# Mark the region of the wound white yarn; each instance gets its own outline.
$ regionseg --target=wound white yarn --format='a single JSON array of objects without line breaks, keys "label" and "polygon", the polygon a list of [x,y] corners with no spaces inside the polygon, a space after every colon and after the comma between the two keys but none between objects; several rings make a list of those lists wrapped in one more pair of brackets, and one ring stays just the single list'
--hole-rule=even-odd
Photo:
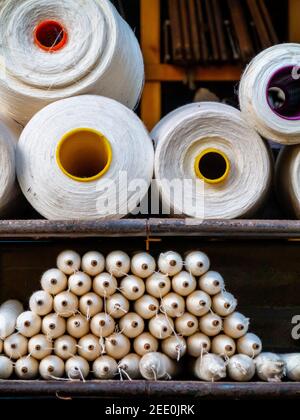
[{"label": "wound white yarn", "polygon": [[[300,44],[292,43],[280,44],[267,49],[256,56],[246,69],[241,79],[239,90],[239,95],[240,107],[245,120],[259,132],[264,138],[283,144],[296,144],[300,143],[300,125],[298,120],[285,119],[275,113],[269,105],[266,92],[270,81],[272,77],[279,69],[289,66],[300,67]],[[300,76],[299,70],[295,76]]]},{"label": "wound white yarn", "polygon": [[17,142],[21,133],[21,127],[13,121],[0,114],[0,192],[0,216],[3,217],[8,216],[10,212],[15,210],[20,191],[17,185],[15,171],[15,150]]},{"label": "wound white yarn", "polygon": [[289,215],[300,219],[300,145],[296,145],[294,146],[288,146],[282,149],[279,155],[276,166],[276,188],[279,202],[285,209]]},{"label": "wound white yarn", "polygon": [[[256,132],[246,124],[239,111],[229,106],[217,103],[203,102],[184,106],[167,115],[154,129],[151,135],[156,144],[155,165],[155,175],[164,207],[169,208],[175,213],[183,212],[185,216],[195,217],[195,209],[190,203],[203,202],[203,213],[201,217],[208,219],[230,219],[250,215],[260,207],[265,199],[270,187],[272,170],[271,158],[266,145]],[[231,168],[227,179],[219,184],[212,184],[204,183],[204,188],[185,190],[186,201],[181,205],[166,186],[164,180],[189,179],[195,183],[204,182],[196,176],[194,166],[196,157],[207,148],[216,148],[226,154],[231,164]]]},{"label": "wound white yarn", "polygon": [[[24,130],[17,147],[17,172],[19,183],[24,194],[33,207],[43,216],[51,220],[74,219],[106,219],[121,218],[134,211],[148,191],[153,174],[154,149],[150,138],[143,124],[133,112],[119,103],[111,99],[97,96],[87,95],[66,99],[49,105],[34,116]],[[108,171],[99,179],[87,182],[79,182],[71,178],[62,171],[57,163],[56,152],[58,144],[63,136],[70,131],[78,128],[90,128],[100,132],[107,137],[112,149],[112,161]],[[110,188],[108,182],[118,183],[121,172],[127,173],[128,187],[117,194]],[[136,179],[144,182],[141,186],[137,185],[130,188],[130,183]],[[106,206],[105,213],[99,204],[99,199],[104,197]]]},{"label": "wound white yarn", "polygon": [[[117,100],[130,108],[134,108],[139,100],[144,82],[144,68],[142,55],[136,37],[127,23],[123,20],[109,0],[3,0],[0,4],[0,53],[3,62],[0,68],[0,107],[17,121],[24,124],[38,111],[49,103],[68,97],[84,94],[96,94],[112,98]],[[48,18],[61,23],[67,31],[68,40],[64,48],[54,52],[43,51],[34,41],[34,31],[37,25]]]}]

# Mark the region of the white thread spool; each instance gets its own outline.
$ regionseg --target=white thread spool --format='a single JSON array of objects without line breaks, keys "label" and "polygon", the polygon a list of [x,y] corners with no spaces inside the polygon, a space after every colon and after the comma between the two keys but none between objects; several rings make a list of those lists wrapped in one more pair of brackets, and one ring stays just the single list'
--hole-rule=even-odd
[{"label": "white thread spool", "polygon": [[172,336],[162,341],[162,352],[172,359],[175,360],[179,361],[185,354],[187,349],[186,341],[183,337],[177,336]]},{"label": "white thread spool", "polygon": [[41,360],[48,356],[52,353],[52,346],[53,346],[51,341],[46,335],[40,334],[31,338],[28,343],[28,351],[30,355],[34,358],[38,360]]},{"label": "white thread spool", "polygon": [[179,295],[175,293],[169,293],[169,294],[163,297],[161,304],[161,310],[165,313],[170,317],[173,318],[177,318],[183,315],[185,311],[185,301],[182,296]]},{"label": "white thread spool", "polygon": [[148,294],[156,298],[161,298],[163,297],[170,292],[171,288],[171,282],[168,276],[164,275],[160,273],[153,273],[146,281],[146,289]]},{"label": "white thread spool", "polygon": [[1,217],[9,216],[10,212],[15,211],[18,206],[17,200],[18,200],[20,192],[16,182],[15,169],[16,165],[15,156],[15,150],[17,142],[21,133],[21,127],[13,121],[1,115],[0,116],[0,165],[1,169],[0,180],[0,213]]},{"label": "white thread spool", "polygon": [[88,361],[91,362],[95,361],[101,354],[102,349],[99,340],[100,339],[95,336],[91,334],[90,334],[81,338],[78,343],[78,351],[79,355]]},{"label": "white thread spool", "polygon": [[54,311],[60,316],[64,318],[68,318],[75,314],[77,312],[79,304],[78,297],[74,294],[70,292],[66,291],[55,296],[54,301]]},{"label": "white thread spool", "polygon": [[125,252],[119,250],[115,251],[114,251],[107,255],[106,260],[106,268],[108,272],[109,273],[118,278],[120,278],[129,273],[131,264],[130,258]]},{"label": "white thread spool", "polygon": [[29,303],[30,310],[38,315],[43,316],[44,316],[52,312],[53,308],[53,299],[51,295],[47,292],[43,291],[38,291],[31,296]]},{"label": "white thread spool", "polygon": [[13,334],[15,330],[18,316],[24,311],[23,305],[19,301],[15,300],[10,300],[3,303],[0,307],[0,338],[3,340]]},{"label": "white thread spool", "polygon": [[18,334],[14,334],[7,338],[4,342],[4,351],[7,356],[11,359],[16,360],[26,355],[27,354],[28,346],[28,339],[20,334],[16,333]]},{"label": "white thread spool", "polygon": [[66,323],[65,319],[61,317],[56,314],[50,314],[43,318],[42,323],[42,331],[50,340],[55,339],[65,334],[66,328]]},{"label": "white thread spool", "polygon": [[134,303],[134,309],[136,313],[146,320],[150,319],[156,315],[158,313],[159,309],[159,302],[155,297],[148,295],[143,295],[139,300]]},{"label": "white thread spool", "polygon": [[186,302],[187,311],[196,316],[199,317],[203,316],[207,314],[211,308],[211,300],[210,296],[206,293],[200,290],[197,290],[188,296]]},{"label": "white thread spool", "polygon": [[67,360],[72,357],[76,355],[77,351],[77,341],[72,337],[68,335],[64,335],[56,339],[54,345],[54,350],[55,354],[63,360]]},{"label": "white thread spool", "polygon": [[234,312],[237,306],[237,301],[233,295],[230,293],[224,291],[214,296],[213,295],[212,303],[212,307],[214,311],[215,312],[222,317],[225,317],[229,315]]},{"label": "white thread spool", "polygon": [[101,312],[103,309],[103,302],[101,298],[96,294],[94,293],[88,293],[80,298],[79,305],[79,309],[82,314],[88,318],[90,318]]},{"label": "white thread spool", "polygon": [[250,357],[255,357],[259,355],[262,351],[262,342],[260,338],[256,335],[252,333],[247,333],[247,334],[237,340],[237,347],[238,353],[244,354]]},{"label": "white thread spool", "polygon": [[57,258],[57,266],[59,270],[68,275],[72,275],[73,274],[80,269],[81,262],[81,258],[79,254],[76,252],[71,250],[67,250],[60,253]]},{"label": "white thread spool", "polygon": [[186,312],[180,317],[175,320],[175,326],[177,333],[185,337],[187,337],[191,336],[197,332],[198,328],[198,320],[195,316],[191,314]]},{"label": "white thread spool", "polygon": [[92,333],[98,337],[107,337],[111,335],[115,329],[115,322],[113,318],[109,315],[106,313],[102,313],[95,315],[92,319],[90,323],[90,328]]},{"label": "white thread spool", "polygon": [[158,315],[154,317],[150,320],[148,325],[149,331],[154,337],[161,340],[170,337],[172,333],[174,330],[174,324],[173,320],[169,317],[165,315],[161,314],[158,314]]},{"label": "white thread spool", "polygon": [[118,287],[118,283],[116,279],[112,274],[106,273],[102,273],[100,274],[94,278],[93,285],[93,290],[99,295],[104,298],[111,296],[115,293]]},{"label": "white thread spool", "polygon": [[222,356],[230,357],[234,355],[236,350],[236,345],[234,340],[226,335],[221,334],[213,338],[212,343],[212,353]]},{"label": "white thread spool", "polygon": [[129,313],[121,318],[119,322],[119,327],[121,331],[126,337],[131,338],[135,338],[143,333],[145,325],[143,318],[137,314],[132,312],[133,313]]},{"label": "white thread spool", "polygon": [[213,271],[208,271],[208,272],[201,277],[200,276],[199,282],[199,286],[201,290],[212,296],[213,296],[219,293],[223,290],[224,290],[225,286],[224,280],[220,273]]},{"label": "white thread spool", "polygon": [[187,352],[190,356],[195,357],[200,357],[204,354],[209,353],[209,352],[211,348],[211,341],[208,336],[199,332],[198,332],[193,335],[187,338]]},{"label": "white thread spool", "polygon": [[105,339],[105,349],[107,354],[117,360],[120,360],[128,354],[130,353],[131,345],[130,340],[124,335],[120,333],[115,333]]},{"label": "white thread spool", "polygon": [[90,370],[90,368],[88,362],[83,358],[79,356],[74,356],[72,357],[66,361],[65,368],[66,373],[68,378],[75,380],[82,380],[86,379],[89,374]]},{"label": "white thread spool", "polygon": [[67,278],[66,276],[61,270],[57,269],[50,269],[45,272],[42,276],[41,283],[42,289],[52,295],[56,295],[60,293],[66,289],[67,287]]},{"label": "white thread spool", "polygon": [[88,93],[93,93],[113,98],[133,109],[140,98],[144,79],[144,69],[142,55],[134,33],[108,0],[92,0],[78,4],[70,0],[35,0],[22,2],[11,0],[1,2],[1,13],[0,17],[2,46],[1,53],[5,61],[5,65],[0,74],[1,106],[18,122],[25,123],[39,110],[49,103],[67,97]]},{"label": "white thread spool", "polygon": [[179,273],[182,269],[183,265],[183,261],[181,256],[179,253],[172,251],[167,251],[169,252],[161,253],[158,260],[158,267],[161,273],[165,274],[169,276],[173,276]]},{"label": "white thread spool", "polygon": [[121,370],[120,375],[121,375],[123,379],[128,379],[130,378],[131,380],[138,379],[141,377],[139,366],[140,361],[141,357],[136,354],[132,353],[130,353],[121,360],[118,365],[119,369]]},{"label": "white thread spool", "polygon": [[180,273],[173,277],[172,282],[172,287],[173,289],[177,294],[185,297],[191,294],[196,289],[197,285],[197,283],[195,277],[189,273],[185,271],[180,272]]},{"label": "white thread spool", "polygon": [[156,263],[155,259],[148,253],[146,252],[142,252],[133,256],[132,260],[131,261],[131,270],[133,274],[143,279],[148,277],[153,274],[156,268]]},{"label": "white thread spool", "polygon": [[178,367],[176,363],[171,359],[163,353],[156,352],[152,353],[145,354],[142,358],[140,362],[140,372],[144,379],[155,381],[160,380],[169,380],[173,378],[178,372]]},{"label": "white thread spool", "polygon": [[104,256],[100,253],[96,251],[90,251],[85,254],[82,258],[82,270],[86,273],[91,276],[96,276],[103,272],[105,268],[105,260]]},{"label": "white thread spool", "polygon": [[225,334],[232,338],[237,339],[244,336],[248,332],[250,320],[243,315],[237,312],[235,312],[230,315],[224,319],[224,330]]},{"label": "white thread spool", "polygon": [[68,318],[67,323],[67,332],[73,337],[78,339],[83,337],[89,333],[89,331],[90,327],[89,322],[86,318],[79,314],[78,314]]},{"label": "white thread spool", "polygon": [[89,275],[83,272],[76,272],[76,273],[70,276],[68,282],[69,286],[69,290],[73,293],[78,296],[82,296],[88,293],[91,289],[92,285],[92,281]]},{"label": "white thread spool", "polygon": [[39,372],[42,378],[48,380],[59,378],[63,378],[65,370],[65,366],[63,360],[56,356],[52,355],[53,356],[48,356],[41,361],[39,367]]},{"label": "white thread spool", "polygon": [[108,298],[106,304],[107,311],[109,315],[116,319],[120,318],[125,315],[129,312],[129,306],[130,308],[129,302],[122,294],[116,293]]},{"label": "white thread spool", "polygon": [[276,189],[279,202],[286,211],[287,214],[300,220],[300,149],[300,145],[286,147],[280,152],[276,166]]},{"label": "white thread spool", "polygon": [[300,49],[299,44],[293,43],[285,44],[276,45],[263,51],[255,57],[246,69],[240,82],[239,93],[240,107],[244,117],[263,137],[284,144],[290,145],[299,143],[300,128],[299,127],[300,114],[299,103],[299,82]]},{"label": "white thread spool", "polygon": [[36,378],[38,374],[39,368],[39,364],[37,360],[32,357],[30,357],[26,356],[19,359],[17,361],[15,365],[15,373],[19,379],[24,380],[31,380]]},{"label": "white thread spool", "polygon": [[12,361],[8,358],[6,356],[0,355],[0,379],[2,380],[9,379],[12,374],[14,369]]},{"label": "white thread spool", "polygon": [[185,258],[185,269],[193,275],[196,276],[201,276],[207,272],[209,270],[210,266],[210,261],[207,255],[204,253],[200,251],[192,251],[187,254]]},{"label": "white thread spool", "polygon": [[143,333],[138,337],[134,339],[133,345],[135,353],[139,355],[140,356],[142,356],[147,353],[151,352],[155,352],[158,350],[159,344],[158,340],[152,335],[149,333]]},{"label": "white thread spool", "polygon": [[254,361],[248,356],[241,354],[233,356],[229,360],[227,366],[227,371],[229,378],[235,381],[240,382],[249,382],[254,377],[256,369]]},{"label": "white thread spool", "polygon": [[[156,141],[155,168],[155,176],[165,210],[170,210],[171,214],[208,219],[231,219],[250,215],[256,212],[263,203],[271,186],[272,164],[270,154],[266,145],[255,131],[247,125],[239,111],[229,106],[218,103],[203,102],[187,105],[173,112],[164,118],[154,129],[150,136]],[[170,188],[170,182],[174,187],[174,180],[188,180],[184,183],[177,184],[173,195],[174,188]]]},{"label": "white thread spool", "polygon": [[[199,319],[199,328],[202,333],[210,337],[213,337],[219,334],[222,330],[223,324],[222,320],[218,315],[210,313],[207,314]],[[230,335],[226,333],[225,331],[226,335]]]},{"label": "white thread spool", "polygon": [[[24,129],[17,147],[17,170],[19,183],[26,198],[39,213],[50,220],[68,219],[95,220],[119,219],[134,211],[147,194],[152,179],[154,154],[153,146],[149,135],[140,119],[131,111],[119,103],[107,98],[86,95],[62,100],[50,105],[34,116]],[[132,188],[132,182],[138,182],[138,187]],[[146,159],[139,159],[142,154]],[[42,135],[43,142],[39,141]]]},{"label": "white thread spool", "polygon": [[101,380],[109,380],[114,379],[118,371],[118,365],[115,359],[109,356],[105,355],[104,355],[100,357],[93,363],[93,369],[92,367],[94,377]]},{"label": "white thread spool", "polygon": [[215,382],[225,378],[226,376],[226,365],[224,361],[220,356],[213,354],[206,354],[199,357],[194,363],[194,367],[193,371],[195,376],[199,379],[203,381],[210,382]]},{"label": "white thread spool", "polygon": [[120,285],[120,289],[122,293],[127,299],[131,301],[135,301],[137,300],[144,295],[145,291],[145,285],[144,281],[140,278],[134,275],[130,275],[126,277],[121,281]]},{"label": "white thread spool", "polygon": [[34,312],[29,311],[21,313],[17,319],[16,326],[17,331],[24,336],[28,338],[32,337],[40,333],[42,322],[41,317],[34,313]]}]

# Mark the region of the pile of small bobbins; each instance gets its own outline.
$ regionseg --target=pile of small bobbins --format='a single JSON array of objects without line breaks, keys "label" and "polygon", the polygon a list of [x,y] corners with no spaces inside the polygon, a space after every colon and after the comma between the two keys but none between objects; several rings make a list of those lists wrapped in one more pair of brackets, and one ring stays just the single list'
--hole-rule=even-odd
[{"label": "pile of small bobbins", "polygon": [[82,258],[75,251],[64,251],[57,257],[57,268],[46,271],[41,278],[42,289],[31,296],[29,303],[30,311],[23,312],[22,304],[12,300],[5,305],[19,306],[9,332],[0,327],[0,336],[4,340],[2,345],[5,356],[0,356],[0,379],[9,379],[14,373],[19,379],[27,380],[36,378],[82,380],[92,376],[98,379],[113,379],[119,375],[121,379],[170,379],[180,374],[183,356],[188,355],[192,361],[190,369],[200,380],[213,381],[223,379],[228,375],[231,379],[241,380],[240,375],[235,375],[235,366],[243,366],[239,370],[243,380],[251,380],[255,373],[254,359],[262,350],[262,342],[256,335],[248,333],[249,319],[236,311],[237,301],[234,296],[226,291],[224,281],[220,274],[210,270],[210,259],[201,251],[192,251],[183,258],[177,252],[171,251],[160,254],[157,261],[147,252],[136,253],[131,259],[124,251],[115,251],[104,257],[101,253],[94,251],[86,253]]}]

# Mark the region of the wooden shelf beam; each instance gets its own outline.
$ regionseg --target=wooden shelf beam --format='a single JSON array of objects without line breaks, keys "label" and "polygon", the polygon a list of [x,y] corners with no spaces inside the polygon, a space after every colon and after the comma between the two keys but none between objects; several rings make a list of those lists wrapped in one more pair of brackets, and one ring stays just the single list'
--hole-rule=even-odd
[{"label": "wooden shelf beam", "polygon": [[[224,65],[220,66],[214,65],[216,66],[206,66],[204,67],[198,66],[191,70],[190,71],[190,76],[196,81],[237,81],[240,79],[242,72],[242,66],[236,65]],[[176,66],[165,64],[146,64],[146,78],[147,82],[179,82],[187,79],[187,70],[183,67]]]},{"label": "wooden shelf beam", "polygon": [[295,42],[299,43],[300,41],[300,0],[289,0],[289,41],[291,42]]}]

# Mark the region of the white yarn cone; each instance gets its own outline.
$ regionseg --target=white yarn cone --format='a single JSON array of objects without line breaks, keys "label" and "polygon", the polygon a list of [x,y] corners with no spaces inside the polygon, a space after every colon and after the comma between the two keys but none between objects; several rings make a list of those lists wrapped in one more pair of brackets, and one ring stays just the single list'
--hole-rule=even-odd
[{"label": "white yarn cone", "polygon": [[18,139],[21,133],[21,127],[13,121],[0,114],[0,192],[0,216],[3,217],[8,216],[10,212],[16,213],[19,195],[20,191],[16,182],[15,167],[15,150]]},{"label": "white yarn cone", "polygon": [[300,145],[289,147],[285,147],[280,153],[276,167],[276,184],[278,199],[280,203],[290,215],[300,220]]},{"label": "white yarn cone", "polygon": [[[156,143],[155,168],[155,175],[161,195],[164,208],[171,208],[172,213],[195,217],[202,217],[206,219],[229,219],[248,216],[259,209],[265,199],[271,185],[272,164],[269,152],[264,142],[254,130],[248,127],[238,110],[223,104],[204,102],[187,105],[174,111],[163,119],[154,129],[151,135]],[[190,180],[195,184],[194,188],[183,187],[184,202],[181,193],[173,194],[166,182],[174,180]]]},{"label": "white yarn cone", "polygon": [[283,144],[300,144],[300,44],[291,44],[282,44],[274,46],[260,53],[250,64],[246,69],[242,77],[239,89],[239,98],[241,110],[246,121],[258,131],[264,138]]},{"label": "white yarn cone", "polygon": [[[111,99],[86,95],[63,100],[47,106],[33,117],[24,130],[17,147],[17,174],[22,191],[30,203],[40,214],[49,219],[104,219],[121,218],[134,211],[147,192],[153,175],[154,150],[150,137],[141,121],[131,110]],[[127,173],[127,186],[124,180]]]},{"label": "white yarn cone", "polygon": [[84,94],[97,94],[115,99],[132,109],[135,107],[140,97],[144,81],[144,72],[143,59],[136,37],[127,23],[123,20],[109,0],[38,0],[5,0],[0,3],[0,53],[2,60],[0,68],[0,107],[19,123],[25,124],[38,111],[49,103],[68,97]]}]

